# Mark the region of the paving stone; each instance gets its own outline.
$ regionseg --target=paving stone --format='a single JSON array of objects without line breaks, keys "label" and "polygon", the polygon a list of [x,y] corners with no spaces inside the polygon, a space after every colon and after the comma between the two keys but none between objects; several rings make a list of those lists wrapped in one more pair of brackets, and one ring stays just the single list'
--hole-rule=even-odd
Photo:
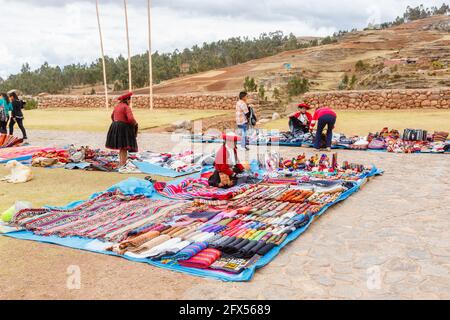
[{"label": "paving stone", "polygon": [[354,286],[344,284],[340,284],[338,285],[337,285],[329,291],[330,295],[337,298],[352,299],[357,299],[361,297],[362,295],[362,291],[358,288]]},{"label": "paving stone", "polygon": [[407,259],[395,258],[389,261],[386,266],[389,270],[396,271],[416,272],[419,268],[418,264],[415,263]]},{"label": "paving stone", "polygon": [[450,272],[450,266],[445,267],[439,265],[433,264],[427,261],[428,262],[420,262],[421,270],[422,275],[427,275],[439,277],[445,277],[449,276]]},{"label": "paving stone", "polygon": [[383,282],[387,284],[391,284],[399,282],[405,279],[407,275],[405,272],[388,271],[388,272],[384,275]]}]

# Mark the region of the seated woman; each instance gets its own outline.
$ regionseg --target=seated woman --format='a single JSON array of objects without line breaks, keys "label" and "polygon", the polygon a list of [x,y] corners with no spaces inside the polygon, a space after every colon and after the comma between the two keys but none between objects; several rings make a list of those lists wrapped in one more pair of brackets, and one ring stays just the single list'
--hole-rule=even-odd
[{"label": "seated woman", "polygon": [[309,132],[309,127],[312,120],[312,116],[308,111],[311,107],[307,104],[303,103],[298,105],[298,112],[292,114],[289,118],[289,125],[291,132],[293,135],[300,134],[304,134]]},{"label": "seated woman", "polygon": [[244,167],[240,162],[238,158],[237,151],[237,143],[241,141],[241,137],[233,133],[223,134],[224,143],[218,151],[216,156],[214,165],[215,169],[214,173],[209,179],[209,185],[211,186],[223,188],[230,187],[236,184],[237,178],[237,174],[243,173],[245,171]]}]

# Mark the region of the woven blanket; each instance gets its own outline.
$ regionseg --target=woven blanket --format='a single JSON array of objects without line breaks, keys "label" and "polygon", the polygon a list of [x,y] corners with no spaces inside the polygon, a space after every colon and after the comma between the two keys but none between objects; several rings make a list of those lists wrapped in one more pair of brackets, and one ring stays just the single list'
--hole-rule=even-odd
[{"label": "woven blanket", "polygon": [[246,184],[232,187],[233,188],[223,189],[214,187],[210,187],[207,179],[199,178],[201,179],[186,179],[177,185],[165,185],[164,189],[157,191],[162,195],[171,199],[184,200],[201,199],[224,200],[228,200],[248,190],[254,186]]},{"label": "woven blanket", "polygon": [[143,196],[125,196],[119,192],[112,193],[107,192],[72,209],[67,210],[47,209],[29,209],[20,211],[14,216],[12,221],[15,225],[20,226],[32,231],[36,234],[45,236],[56,235],[61,237],[76,236],[99,239],[116,242],[119,242],[125,239],[130,231],[152,222],[167,219],[168,216],[177,214],[179,209],[184,205],[183,203],[148,199]]}]

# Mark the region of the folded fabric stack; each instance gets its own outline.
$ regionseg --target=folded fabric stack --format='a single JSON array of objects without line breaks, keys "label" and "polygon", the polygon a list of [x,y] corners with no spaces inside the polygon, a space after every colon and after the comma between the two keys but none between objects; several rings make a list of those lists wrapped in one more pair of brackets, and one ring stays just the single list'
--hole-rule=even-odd
[{"label": "folded fabric stack", "polygon": [[23,141],[23,139],[20,139],[14,136],[4,134],[0,134],[0,148],[8,148],[20,145]]},{"label": "folded fabric stack", "polygon": [[137,160],[143,162],[147,162],[168,169],[178,172],[185,172],[187,173],[200,171],[203,165],[212,165],[214,162],[212,155],[195,154],[193,150],[188,150],[178,154],[172,153],[156,153],[148,151],[137,154]]},{"label": "folded fabric stack", "polygon": [[[80,169],[92,171],[117,172],[119,165],[118,156],[118,152],[114,151],[105,150],[97,149],[92,149],[87,146],[83,146],[79,148],[72,145],[68,150],[69,159],[65,167],[67,169]],[[130,155],[130,159],[134,159],[137,158],[133,155]]]},{"label": "folded fabric stack", "polygon": [[69,153],[65,150],[51,150],[47,151],[43,151],[33,154],[32,161],[32,166],[37,167],[47,167],[56,165],[60,164],[63,165],[68,163],[69,161]]}]

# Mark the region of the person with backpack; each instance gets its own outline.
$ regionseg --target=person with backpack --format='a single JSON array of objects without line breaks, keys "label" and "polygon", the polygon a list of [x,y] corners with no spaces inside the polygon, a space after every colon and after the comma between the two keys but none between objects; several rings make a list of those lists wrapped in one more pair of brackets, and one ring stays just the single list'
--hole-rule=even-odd
[{"label": "person with backpack", "polygon": [[2,93],[0,97],[0,133],[3,134],[7,134],[7,125],[10,117],[10,113],[12,110],[12,105],[6,93]]},{"label": "person with backpack", "polygon": [[249,120],[250,112],[247,101],[248,100],[248,96],[247,92],[240,92],[239,96],[239,100],[236,104],[236,120],[237,126],[240,131],[242,137],[241,144],[241,148],[248,151],[250,149],[247,145],[247,133],[249,129]]},{"label": "person with backpack", "polygon": [[24,118],[22,110],[24,106],[25,103],[21,100],[20,100],[15,92],[10,92],[9,97],[12,107],[11,118],[9,124],[9,131],[10,135],[13,135],[14,129],[15,124],[17,123],[21,131],[23,136],[23,140],[28,140],[26,130],[23,124],[23,122]]}]

